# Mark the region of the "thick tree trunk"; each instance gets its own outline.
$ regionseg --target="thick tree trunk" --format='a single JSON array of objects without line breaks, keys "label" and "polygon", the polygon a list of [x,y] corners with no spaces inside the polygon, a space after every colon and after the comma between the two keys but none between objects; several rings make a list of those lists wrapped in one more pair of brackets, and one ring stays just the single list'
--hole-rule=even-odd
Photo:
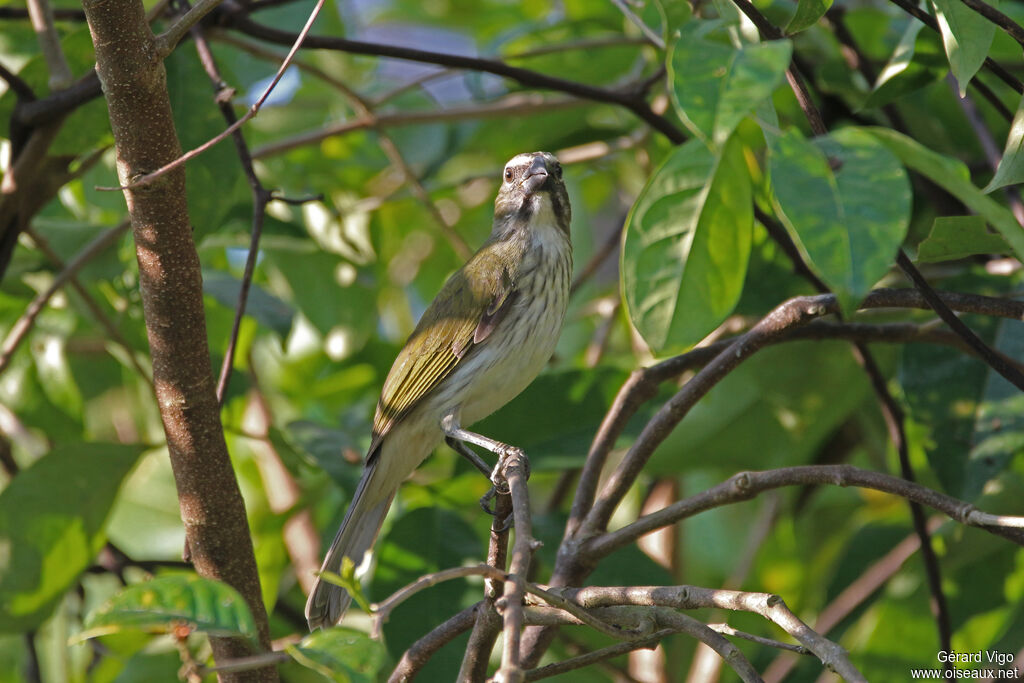
[{"label": "thick tree trunk", "polygon": [[[205,326],[200,269],[186,204],[184,168],[178,167],[147,186],[125,190],[136,246],[143,306],[153,364],[154,382],[179,495],[181,511],[192,559],[200,575],[225,581],[243,594],[254,615],[263,649],[270,649],[268,625],[243,501],[228,455],[216,400]],[[173,121],[163,65],[157,53],[154,35],[145,21],[142,3],[137,0],[85,0],[83,4],[95,45],[97,69],[108,106],[116,146],[119,177],[122,185],[175,159],[181,152]],[[219,661],[252,654],[245,641],[211,637],[215,659]],[[269,668],[256,672],[223,675],[222,680],[277,680],[276,670]]]}]

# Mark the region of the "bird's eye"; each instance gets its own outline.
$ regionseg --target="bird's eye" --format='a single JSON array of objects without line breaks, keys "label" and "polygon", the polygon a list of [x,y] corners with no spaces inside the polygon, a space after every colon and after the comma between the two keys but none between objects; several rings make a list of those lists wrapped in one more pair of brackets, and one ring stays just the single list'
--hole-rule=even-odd
[{"label": "bird's eye", "polygon": [[554,167],[556,177],[560,179],[562,178],[562,168],[560,164],[556,162],[556,163]]},{"label": "bird's eye", "polygon": [[504,174],[504,176],[505,180],[510,181],[512,180],[513,174],[512,170],[508,168],[506,168]]}]

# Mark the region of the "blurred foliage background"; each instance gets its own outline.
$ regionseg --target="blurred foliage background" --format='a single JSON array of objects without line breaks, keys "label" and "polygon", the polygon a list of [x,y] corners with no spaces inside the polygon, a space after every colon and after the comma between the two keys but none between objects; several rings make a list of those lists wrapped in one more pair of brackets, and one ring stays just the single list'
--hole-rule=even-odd
[{"label": "blurred foliage background", "polygon": [[[325,5],[313,33],[482,57],[609,89],[649,86],[649,101],[690,139],[679,148],[622,107],[531,89],[492,75],[326,50],[303,50],[246,134],[262,184],[284,197],[320,197],[300,204],[270,203],[222,421],[244,495],[274,638],[304,633],[304,589],[354,490],[379,388],[396,353],[442,282],[487,235],[502,163],[516,153],[541,149],[559,153],[572,199],[577,284],[556,356],[542,378],[476,430],[525,448],[531,457],[538,581],[551,570],[578,467],[617,390],[635,368],[686,350],[704,338],[742,332],[788,296],[814,293],[760,220],[782,222],[849,315],[872,286],[907,286],[892,262],[902,244],[936,287],[979,294],[1020,296],[1020,142],[1019,81],[1024,75],[1020,44],[956,0],[927,2],[917,9],[947,28],[939,33],[883,0],[758,1],[756,7],[791,38],[767,43],[731,3],[456,0],[342,0]],[[49,300],[20,346],[3,350],[0,404],[0,681],[172,681],[182,663],[170,637],[132,630],[74,643],[87,615],[128,584],[182,573],[183,530],[152,387],[132,239],[122,231]],[[906,681],[911,666],[935,666],[940,643],[906,502],[867,490],[786,490],[694,517],[642,549],[631,547],[606,558],[589,581],[605,585],[692,584],[779,593],[809,625],[829,614],[829,637],[843,644],[870,681]],[[898,462],[869,382],[844,341],[799,341],[762,351],[711,391],[663,443],[612,522],[619,526],[662,497],[696,493],[742,470],[839,461],[898,474]],[[994,512],[1018,513],[1024,490],[1024,406],[1019,392],[980,361],[951,346],[907,343],[871,346],[906,414],[911,461],[921,483]],[[122,196],[96,188],[117,184],[104,102],[94,98],[71,111],[48,152],[70,168],[20,239],[0,286],[0,335],[7,340],[30,304],[88,243],[126,220]],[[483,560],[490,521],[475,503],[489,484],[447,449],[440,449],[401,490],[384,530],[368,595],[378,601],[425,572]],[[934,534],[955,650],[1018,652],[1024,643],[1024,553],[1013,544],[941,519]],[[226,142],[187,164],[189,205],[202,266],[212,361],[219,368],[229,336],[251,229],[253,201],[234,148]],[[387,652],[343,674],[368,681],[430,628],[481,597],[479,582],[448,582],[414,597],[396,611],[385,629]],[[206,32],[239,111],[259,96],[285,50],[236,30],[213,14]],[[225,127],[191,42],[186,39],[165,62],[182,147],[193,148]],[[2,0],[0,63],[45,96],[48,71],[17,1]],[[94,63],[89,33],[72,0],[56,1],[60,42],[76,77]],[[634,680],[683,680],[703,655],[692,640],[677,635]],[[817,680],[822,668],[813,658],[781,659],[769,647],[742,643],[754,666],[794,681]],[[1024,360],[1022,322],[964,316],[1000,352]],[[783,75],[792,57],[800,67],[832,135],[816,138]],[[313,4],[301,1],[260,5],[252,19],[287,32],[300,30]],[[438,653],[422,680],[452,680],[462,656],[464,637]],[[574,681],[628,680],[624,659],[562,677]],[[675,387],[667,386],[633,418],[618,445],[626,447]],[[934,323],[931,312],[857,313],[857,321]],[[604,642],[579,630],[554,644],[558,658]],[[779,632],[752,615],[729,615],[734,627],[775,638]],[[322,673],[293,662],[280,666],[286,681],[322,680]],[[0,120],[11,120],[16,96],[8,89],[0,98]],[[978,69],[985,56],[1004,66],[1009,80]],[[1010,18],[1024,22],[1024,4],[1001,3]],[[1002,158],[1000,189],[981,194]],[[693,680],[735,680],[728,669]]]}]

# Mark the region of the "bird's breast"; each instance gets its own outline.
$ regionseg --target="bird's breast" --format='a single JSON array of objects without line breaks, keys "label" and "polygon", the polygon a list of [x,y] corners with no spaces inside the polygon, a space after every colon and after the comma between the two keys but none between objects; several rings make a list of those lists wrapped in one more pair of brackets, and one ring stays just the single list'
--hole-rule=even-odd
[{"label": "bird's breast", "polygon": [[517,295],[512,308],[484,343],[456,368],[447,387],[452,390],[441,400],[448,405],[456,403],[462,405],[461,424],[468,426],[492,413],[517,395],[531,383],[549,361],[558,340],[567,307],[572,265],[571,247],[563,235],[549,233],[549,238],[535,231],[534,238],[525,250],[515,287]]}]

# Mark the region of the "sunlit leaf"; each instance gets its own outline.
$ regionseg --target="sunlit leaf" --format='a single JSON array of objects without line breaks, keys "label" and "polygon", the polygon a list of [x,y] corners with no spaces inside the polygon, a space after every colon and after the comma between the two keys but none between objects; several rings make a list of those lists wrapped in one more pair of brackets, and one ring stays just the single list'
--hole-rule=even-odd
[{"label": "sunlit leaf", "polygon": [[78,637],[82,639],[119,632],[125,629],[140,629],[158,632],[170,632],[176,625],[185,624],[191,629],[217,636],[242,636],[255,643],[257,636],[255,624],[246,603],[236,590],[222,582],[191,575],[182,574],[158,577],[152,580],[128,586],[106,603],[89,614],[85,621],[85,631]]},{"label": "sunlit leaf", "polygon": [[701,26],[696,21],[691,29],[684,28],[684,35],[672,45],[669,61],[673,100],[680,115],[694,134],[718,146],[724,143],[742,119],[770,95],[781,82],[791,58],[792,46],[787,39],[737,47],[704,39]]},{"label": "sunlit leaf", "polygon": [[62,445],[19,474],[0,494],[0,632],[34,629],[47,617],[75,580],[93,561],[105,541],[105,525],[111,506],[123,479],[141,453],[141,447],[117,444],[82,444]]},{"label": "sunlit leaf", "polygon": [[909,226],[911,191],[906,174],[899,162],[884,146],[859,128],[843,128],[827,137],[808,142],[795,129],[770,140],[772,185],[780,217],[802,246],[816,271],[838,296],[845,310],[852,311],[860,299],[887,272]]},{"label": "sunlit leaf", "polygon": [[1003,153],[994,176],[983,191],[987,193],[1005,186],[1024,182],[1024,98],[1022,98],[1012,122]]},{"label": "sunlit leaf", "polygon": [[752,224],[751,187],[739,143],[732,139],[717,157],[699,141],[692,141],[674,150],[663,165],[655,172],[633,206],[627,224],[621,259],[622,289],[631,320],[651,347],[660,352],[694,344],[717,327],[731,312],[741,293],[749,254]]},{"label": "sunlit leaf", "polygon": [[965,96],[968,83],[981,66],[986,58],[996,30],[995,24],[964,4],[961,0],[931,0],[942,37],[944,47],[952,72],[958,83],[961,98]]},{"label": "sunlit leaf", "polygon": [[285,649],[297,662],[318,672],[330,680],[340,683],[370,683],[377,681],[387,662],[387,653],[382,643],[373,640],[364,633],[348,628],[337,627],[330,629],[318,631],[307,636],[297,644],[290,645]]}]

